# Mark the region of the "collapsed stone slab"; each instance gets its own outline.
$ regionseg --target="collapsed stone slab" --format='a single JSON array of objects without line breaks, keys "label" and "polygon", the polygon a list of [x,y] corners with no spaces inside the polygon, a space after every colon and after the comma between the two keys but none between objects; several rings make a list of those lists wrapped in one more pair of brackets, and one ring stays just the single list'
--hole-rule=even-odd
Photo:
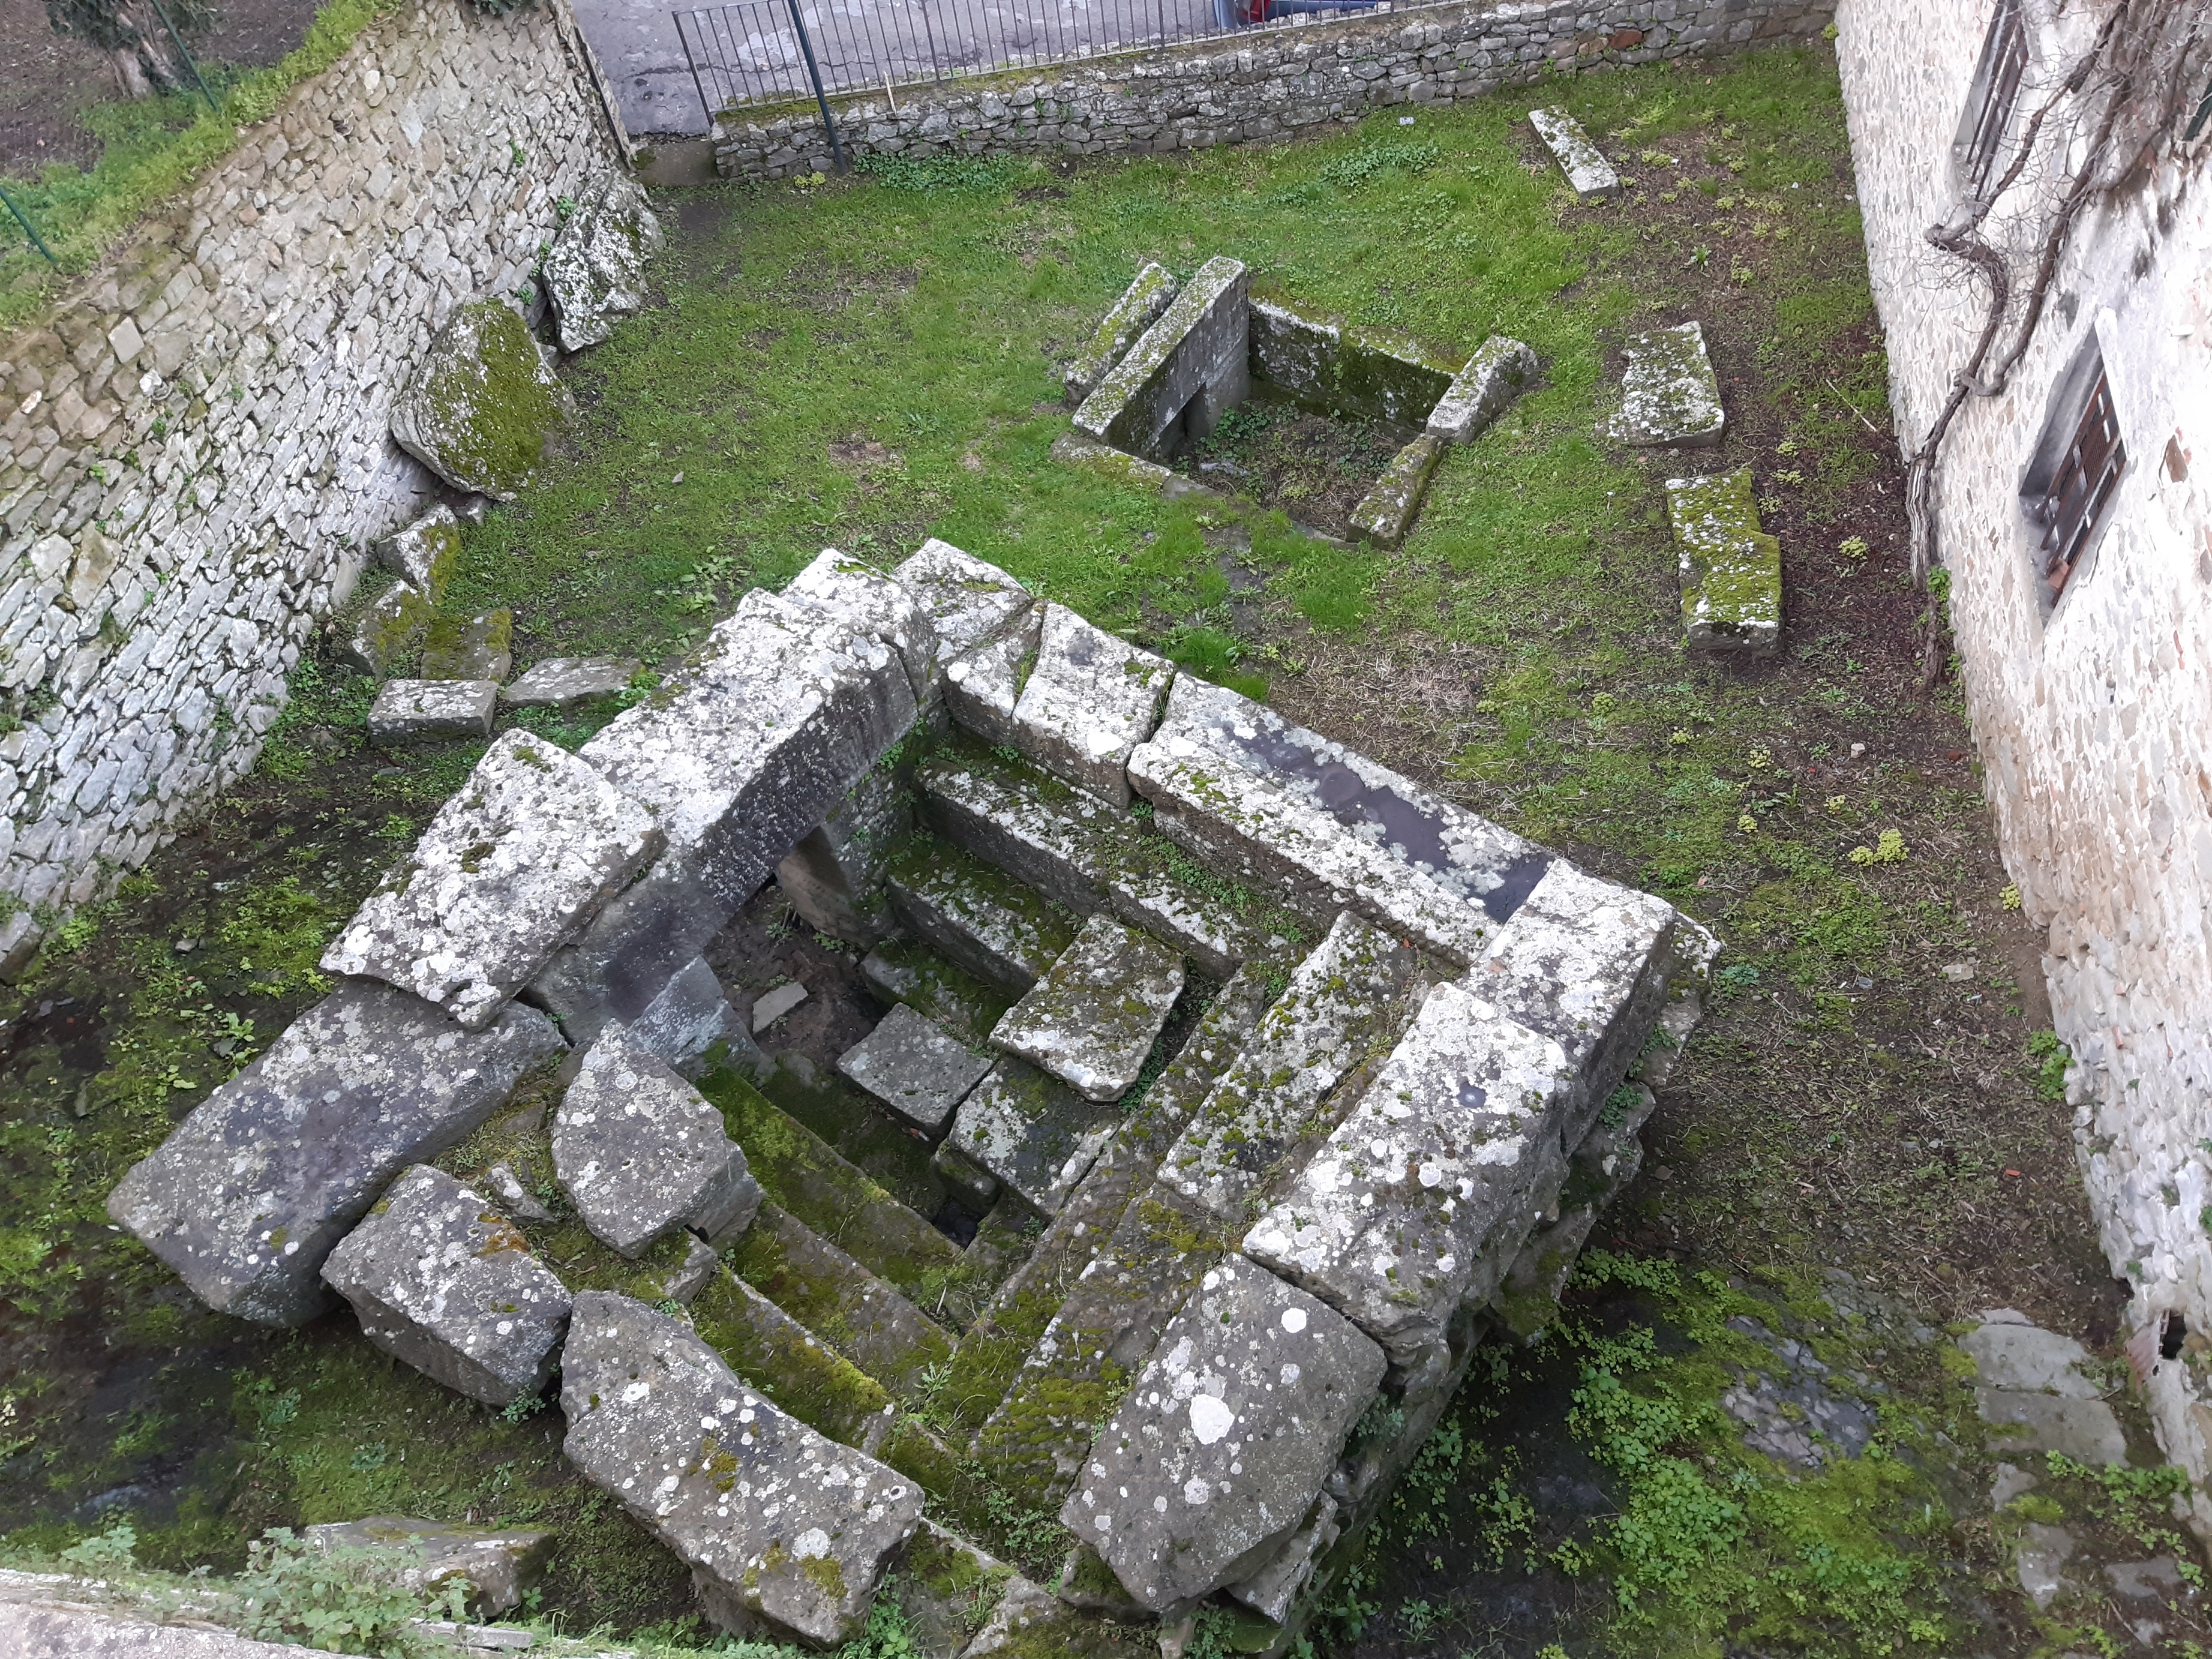
[{"label": "collapsed stone slab", "polygon": [[647,301],[643,262],[663,245],[663,234],[642,188],[626,173],[613,171],[580,201],[558,231],[540,266],[540,277],[557,319],[562,349],[571,353],[610,338],[616,321],[640,311]]},{"label": "collapsed stone slab", "polygon": [[349,665],[380,679],[421,641],[434,613],[434,601],[410,582],[395,581],[365,606],[339,647],[339,657]]},{"label": "collapsed stone slab", "polygon": [[1608,424],[1608,434],[1619,442],[1640,447],[1712,447],[1721,442],[1726,421],[1719,385],[1708,356],[1700,324],[1694,322],[1635,335],[1626,340],[1622,405]]},{"label": "collapsed stone slab", "polygon": [[1092,916],[1048,970],[1000,1021],[991,1035],[994,1046],[1032,1062],[1093,1102],[1115,1102],[1134,1084],[1184,986],[1182,958],[1156,941],[1103,915]]},{"label": "collapsed stone slab", "polygon": [[1112,1107],[1089,1101],[1069,1086],[1022,1060],[1010,1056],[1001,1060],[960,1106],[946,1146],[1006,1185],[1034,1209],[1048,1217],[1056,1213],[1097,1157],[1119,1119]]},{"label": "collapsed stone slab", "polygon": [[549,1381],[568,1316],[570,1296],[558,1277],[532,1255],[527,1240],[486,1198],[433,1166],[416,1165],[399,1177],[322,1265],[321,1277],[353,1306],[368,1340],[448,1388],[498,1407],[538,1394]]},{"label": "collapsed stone slab", "polygon": [[1190,1302],[1169,1323],[1143,1370],[1094,1444],[1091,1458],[1060,1514],[1062,1522],[1097,1550],[1138,1603],[1158,1612],[1242,1579],[1267,1563],[1307,1518],[1350,1431],[1382,1381],[1383,1353],[1339,1313],[1253,1263],[1229,1256],[1206,1274]]},{"label": "collapsed stone slab", "polygon": [[1068,403],[1079,406],[1105,375],[1121,362],[1132,346],[1170,306],[1180,287],[1172,274],[1156,263],[1147,262],[1110,308],[1085,348],[1063,374],[1062,380]]},{"label": "collapsed stone slab", "polygon": [[709,1615],[742,1633],[762,1626],[817,1645],[831,1646],[858,1635],[885,1567],[921,1522],[922,1495],[914,1483],[860,1453],[823,1438],[744,1385],[702,1339],[675,1320],[619,1296],[590,1292],[578,1297],[562,1364],[566,1455],[690,1565]]},{"label": "collapsed stone slab", "polygon": [[839,1056],[837,1069],[902,1118],[933,1136],[942,1132],[957,1106],[987,1074],[994,1062],[958,1042],[928,1018],[902,1003],[895,1006],[869,1036]]},{"label": "collapsed stone slab", "polygon": [[1490,337],[1457,374],[1428,415],[1425,431],[1446,445],[1468,444],[1502,413],[1536,375],[1539,365],[1534,351],[1523,343],[1501,336]]},{"label": "collapsed stone slab", "polygon": [[1666,485],[1669,517],[1678,546],[1681,612],[1686,641],[1692,649],[1712,653],[1768,657],[1778,651],[1783,620],[1783,574],[1779,539],[1762,531],[1758,515],[1752,470],[1746,466],[1726,475],[1668,479]]},{"label": "collapsed stone slab", "polygon": [[927,700],[938,670],[939,641],[930,610],[915,589],[835,549],[825,549],[790,581],[782,592],[785,599],[829,613],[861,636],[872,638],[894,649],[905,669],[918,708]]},{"label": "collapsed stone slab", "polygon": [[325,972],[379,978],[440,1006],[468,1029],[480,1029],[535,975],[558,946],[660,849],[661,833],[649,813],[609,785],[594,769],[532,732],[509,731],[491,744],[463,787],[447,800],[406,859],[386,876],[320,960]]},{"label": "collapsed stone slab", "polygon": [[1251,300],[1249,333],[1252,374],[1303,405],[1328,413],[1381,422],[1401,428],[1420,426],[1449,388],[1461,365],[1407,336],[1311,313],[1272,294]]},{"label": "collapsed stone slab", "polygon": [[1170,457],[1182,446],[1206,435],[1225,410],[1242,400],[1248,389],[1249,273],[1240,261],[1217,256],[1191,277],[1161,315],[1082,403],[1073,418],[1076,432],[1129,453],[1156,459]]},{"label": "collapsed stone slab", "polygon": [[1098,629],[1063,605],[1045,605],[1036,659],[1012,711],[1012,740],[1045,768],[1117,808],[1127,806],[1130,790],[1124,769],[1131,751],[1152,736],[1176,672],[1170,662]]},{"label": "collapsed stone slab", "polygon": [[642,665],[637,659],[602,657],[550,658],[538,662],[502,688],[500,700],[508,706],[564,708],[594,698],[615,694],[626,689]]},{"label": "collapsed stone slab", "polygon": [[1549,108],[1530,110],[1528,118],[1536,132],[1558,162],[1577,196],[1584,200],[1601,199],[1619,195],[1620,178],[1580,125],[1562,110]]},{"label": "collapsed stone slab", "polygon": [[882,884],[891,854],[912,826],[912,801],[907,768],[880,764],[868,772],[777,865],[777,885],[800,918],[817,931],[866,948],[880,942],[897,930]]},{"label": "collapsed stone slab", "polygon": [[499,688],[495,681],[396,678],[386,681],[376,694],[367,716],[371,740],[384,743],[447,737],[489,737],[492,731]]},{"label": "collapsed stone slab", "polygon": [[434,337],[414,377],[394,401],[390,424],[394,440],[447,483],[501,501],[513,500],[541,465],[549,438],[573,409],[573,402],[546,362],[521,315],[501,300],[483,300],[459,306]]},{"label": "collapsed stone slab", "polygon": [[441,502],[392,535],[373,541],[369,550],[375,559],[435,605],[459,562],[462,548],[459,523],[451,507]]},{"label": "collapsed stone slab", "polygon": [[751,1075],[765,1066],[765,1059],[704,957],[697,957],[670,980],[660,994],[628,1028],[629,1037],[660,1059],[684,1079],[694,1082],[719,1062]]},{"label": "collapsed stone slab", "polygon": [[937,636],[939,662],[946,664],[1004,635],[1030,613],[1036,601],[1027,589],[1004,570],[933,537],[891,570],[892,578],[915,596],[930,619]]},{"label": "collapsed stone slab", "polygon": [[509,1003],[488,1028],[471,1032],[420,1000],[374,981],[349,981],[299,1018],[236,1077],[218,1087],[155,1151],[128,1172],[108,1198],[109,1216],[139,1238],[211,1307],[258,1323],[301,1325],[331,1305],[319,1270],[399,1170],[455,1146],[503,1103],[524,1073],[564,1046],[551,1023],[536,1011]]}]

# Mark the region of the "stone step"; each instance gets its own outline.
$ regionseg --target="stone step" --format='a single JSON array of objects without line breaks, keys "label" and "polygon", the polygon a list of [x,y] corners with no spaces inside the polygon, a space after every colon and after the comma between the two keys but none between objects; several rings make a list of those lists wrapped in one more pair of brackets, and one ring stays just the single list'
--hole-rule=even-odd
[{"label": "stone step", "polygon": [[737,1275],[900,1399],[915,1399],[924,1371],[951,1358],[952,1338],[890,1285],[780,1206],[767,1202],[748,1231],[727,1250],[728,1265]]},{"label": "stone step", "polygon": [[1097,915],[1086,921],[1071,945],[994,1028],[991,1042],[1001,1051],[1027,1060],[1096,1103],[1115,1103],[1134,1085],[1185,986],[1182,957],[1149,936],[1126,927],[1109,915]]},{"label": "stone step", "polygon": [[911,1210],[926,1218],[937,1216],[951,1189],[930,1164],[930,1145],[908,1124],[890,1115],[875,1098],[834,1070],[817,1066],[808,1056],[792,1051],[781,1055],[757,1084],[762,1094]]},{"label": "stone step", "polygon": [[896,1118],[933,1140],[948,1128],[954,1110],[990,1069],[990,1057],[964,1045],[927,1017],[902,1003],[895,1005],[869,1035],[839,1055],[836,1070]]},{"label": "stone step", "polygon": [[1006,993],[945,959],[917,939],[902,939],[884,942],[863,959],[860,969],[871,990],[887,1004],[902,1004],[932,1019],[958,1040],[974,1046],[986,1045],[990,1031],[1013,1000]]},{"label": "stone step", "polygon": [[962,1103],[945,1146],[992,1176],[1036,1212],[1048,1218],[1057,1213],[1110,1137],[1121,1117],[1116,1104],[1091,1102],[1070,1086],[1020,1059],[1006,1055]]},{"label": "stone step", "polygon": [[1073,939],[1077,924],[1058,906],[1004,872],[938,838],[916,836],[891,861],[886,886],[901,921],[927,945],[969,971],[1019,995],[1027,991]]},{"label": "stone step", "polygon": [[890,1390],[724,1263],[690,1306],[690,1316],[694,1328],[737,1374],[791,1415],[831,1439],[865,1449],[881,1439],[896,1409]]}]

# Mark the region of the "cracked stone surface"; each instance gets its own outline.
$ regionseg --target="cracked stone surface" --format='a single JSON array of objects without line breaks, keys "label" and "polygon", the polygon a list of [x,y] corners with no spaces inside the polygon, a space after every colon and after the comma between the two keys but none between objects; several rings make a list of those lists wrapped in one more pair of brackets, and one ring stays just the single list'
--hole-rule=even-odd
[{"label": "cracked stone surface", "polygon": [[1169,1323],[1142,1371],[1094,1443],[1091,1457],[1060,1513],[1061,1522],[1097,1549],[1135,1601],[1156,1611],[1247,1577],[1267,1564],[1307,1518],[1352,1427],[1373,1396],[1386,1369],[1382,1352],[1334,1310],[1253,1263],[1229,1256],[1206,1274],[1186,1306]]},{"label": "cracked stone surface", "polygon": [[[1813,1469],[1836,1457],[1856,1457],[1863,1452],[1878,1424],[1875,1407],[1829,1387],[1830,1370],[1803,1342],[1774,1334],[1756,1320],[1740,1315],[1729,1319],[1729,1327],[1772,1351],[1778,1362],[1777,1373],[1754,1369],[1722,1395],[1722,1406],[1744,1427],[1743,1443],[1779,1462]],[[1850,1379],[1865,1384],[1864,1376]]]},{"label": "cracked stone surface", "polygon": [[939,661],[949,664],[1015,629],[1034,610],[1035,601],[1029,591],[1004,570],[934,537],[891,571],[892,579],[913,593],[931,621],[936,634]]},{"label": "cracked stone surface", "polygon": [[993,744],[1012,744],[1015,736],[1013,716],[1024,678],[1037,652],[1042,622],[1043,607],[1036,605],[1012,621],[1003,634],[979,643],[946,663],[940,688],[946,708],[957,723]]},{"label": "cracked stone surface", "polygon": [[1707,353],[1701,325],[1694,321],[1629,337],[1626,342],[1622,405],[1608,423],[1608,434],[1618,442],[1638,447],[1712,447],[1721,442],[1725,420],[1719,384]]},{"label": "cracked stone surface", "polygon": [[1092,916],[1048,970],[996,1024],[990,1037],[995,1047],[1032,1062],[1093,1102],[1115,1102],[1133,1085],[1184,986],[1184,967],[1179,954],[1103,914]]},{"label": "cracked stone surface", "polygon": [[1958,1346],[1975,1361],[1977,1384],[1988,1389],[2039,1391],[2084,1400],[2100,1398],[2102,1390],[2080,1370],[2092,1360],[2087,1350],[2075,1339],[2037,1327],[2014,1309],[1985,1310],[1977,1327],[1959,1340]]},{"label": "cracked stone surface", "polygon": [[579,204],[557,233],[541,265],[540,276],[556,318],[562,349],[572,353],[611,338],[616,322],[641,310],[647,301],[644,260],[663,245],[663,234],[642,187],[625,173],[613,172]]},{"label": "cracked stone surface", "polygon": [[1559,164],[1571,186],[1583,200],[1601,199],[1619,194],[1620,186],[1620,176],[1579,125],[1563,111],[1555,108],[1531,109],[1528,117],[1536,132]]},{"label": "cracked stone surface", "polygon": [[990,1070],[993,1061],[961,1044],[927,1018],[902,1002],[893,1007],[871,1034],[838,1057],[837,1069],[899,1116],[932,1135],[941,1132],[958,1105]]},{"label": "cracked stone surface", "polygon": [[659,848],[660,833],[648,812],[608,784],[592,768],[540,737],[516,729],[503,734],[488,750],[465,785],[443,805],[406,860],[388,874],[320,959],[325,972],[379,978],[441,1006],[465,1027],[480,1030],[536,974],[565,939],[650,860]]},{"label": "cracked stone surface", "polygon": [[578,1297],[562,1362],[566,1455],[691,1567],[708,1613],[740,1632],[754,1620],[817,1646],[832,1646],[859,1635],[884,1571],[921,1522],[922,1493],[913,1482],[863,1454],[830,1441],[785,1414],[742,1382],[702,1340],[679,1322],[623,1297],[590,1291]]},{"label": "cracked stone surface", "polygon": [[643,665],[637,659],[604,657],[550,658],[538,662],[503,688],[500,698],[505,705],[562,708],[625,690]]},{"label": "cracked stone surface", "polygon": [[1448,1328],[1456,1311],[1488,1301],[1537,1219],[1550,1213],[1565,1171],[1559,1133],[1571,1077],[1561,1049],[1455,984],[1432,987],[1414,1020],[1368,1089],[1296,1179],[1243,1240],[1244,1253],[1311,1290],[1383,1345],[1397,1364],[1422,1378],[1448,1368]]},{"label": "cracked stone surface", "polygon": [[1273,1622],[1282,1624],[1322,1558],[1340,1535],[1339,1504],[1326,1492],[1316,1500],[1312,1514],[1266,1564],[1249,1577],[1228,1585],[1228,1594]]},{"label": "cracked stone surface", "polygon": [[385,681],[372,702],[367,720],[370,736],[375,741],[401,741],[436,737],[490,736],[498,696],[499,683],[490,679],[395,678]]},{"label": "cracked stone surface", "polygon": [[688,1226],[711,1242],[741,1231],[751,1221],[763,1196],[741,1149],[727,1137],[720,1112],[619,1024],[609,1024],[599,1035],[557,1109],[550,1142],[556,1175],[590,1231],[620,1254],[634,1259],[678,1226]]},{"label": "cracked stone surface", "polygon": [[301,1016],[240,1073],[216,1089],[154,1152],[128,1172],[108,1198],[108,1215],[138,1237],[211,1307],[258,1323],[297,1326],[321,1313],[332,1300],[319,1273],[329,1254],[401,1170],[456,1146],[497,1110],[525,1073],[564,1047],[553,1024],[536,1010],[509,1003],[487,1029],[471,1032],[420,1000],[374,981],[353,981]]},{"label": "cracked stone surface", "polygon": [[568,1316],[570,1296],[556,1275],[532,1255],[527,1240],[485,1197],[433,1166],[417,1165],[406,1171],[323,1264],[322,1278],[353,1306],[368,1340],[447,1387],[497,1407],[539,1393],[550,1379]]},{"label": "cracked stone surface", "polygon": [[1048,1217],[1056,1213],[1098,1155],[1120,1120],[1113,1107],[1090,1102],[1065,1083],[1011,1055],[1000,1061],[959,1108],[945,1146],[1013,1190],[1030,1206]]},{"label": "cracked stone surface", "polygon": [[1105,315],[1086,346],[1066,370],[1061,380],[1069,402],[1079,405],[1170,306],[1178,292],[1179,283],[1164,266],[1148,261]]},{"label": "cracked stone surface", "polygon": [[2039,1613],[2045,1611],[2068,1585],[2063,1569],[2076,1550],[2076,1542],[2065,1528],[2031,1522],[2023,1526],[2016,1547],[2015,1573],[2021,1588]]},{"label": "cracked stone surface", "polygon": [[696,1081],[717,1059],[742,1071],[757,1072],[766,1060],[708,963],[701,956],[673,977],[629,1028],[630,1038],[654,1054],[684,1079]]},{"label": "cracked stone surface", "polygon": [[1176,678],[1172,664],[1102,630],[1064,606],[1048,603],[1043,612],[1036,660],[1012,712],[1012,741],[1049,770],[1117,808],[1128,805],[1130,787],[1124,769],[1131,751],[1153,734],[1170,683]]},{"label": "cracked stone surface", "polygon": [[857,558],[833,548],[824,550],[787,585],[782,596],[793,604],[810,606],[837,617],[861,636],[874,639],[896,652],[906,671],[918,708],[927,698],[938,667],[939,641],[931,611],[917,592]]},{"label": "cracked stone surface", "polygon": [[1977,1364],[1977,1411],[1992,1427],[1991,1447],[2002,1453],[2058,1452],[2084,1464],[2117,1466],[2128,1461],[2124,1431],[2095,1382],[2078,1369],[2090,1360],[2087,1351],[2071,1339],[2038,1328],[2014,1309],[1986,1310],[1976,1328],[1960,1340],[1960,1346]]}]

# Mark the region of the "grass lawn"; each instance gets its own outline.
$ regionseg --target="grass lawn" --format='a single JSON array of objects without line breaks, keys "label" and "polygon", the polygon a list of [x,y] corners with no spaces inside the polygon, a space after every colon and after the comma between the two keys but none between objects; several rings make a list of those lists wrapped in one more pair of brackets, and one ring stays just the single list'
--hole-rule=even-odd
[{"label": "grass lawn", "polygon": [[[1371,120],[1310,143],[1124,162],[936,162],[813,186],[669,191],[659,303],[570,370],[584,416],[538,487],[471,532],[450,607],[514,606],[518,667],[548,655],[621,651],[668,666],[753,584],[779,585],[825,544],[889,563],[935,533],[1201,673],[1243,689],[1605,872],[1666,894],[1726,942],[1711,1012],[1662,1095],[1646,1158],[1550,1338],[1480,1369],[1314,1634],[1339,1655],[1838,1653],[2060,1650],[2124,1628],[2087,1605],[2037,1615],[2008,1579],[1983,1437],[1941,1328],[1984,1306],[2009,1305],[2111,1350],[2117,1308],[2075,1178],[2032,936],[2008,906],[1960,704],[1920,687],[1897,476],[1833,62],[1797,52],[1566,81],[1544,89],[1620,155],[1636,185],[1620,204],[1576,204],[1525,126],[1526,95]],[[507,1420],[460,1401],[367,1349],[343,1318],[278,1336],[206,1316],[100,1211],[119,1171],[317,993],[319,946],[481,751],[470,744],[383,756],[363,741],[368,683],[312,661],[258,773],[103,909],[71,924],[0,1005],[8,1049],[0,1088],[0,1524],[17,1550],[50,1550],[128,1513],[149,1562],[234,1565],[260,1528],[392,1510],[557,1524],[566,1540],[542,1610],[575,1627],[685,1632],[683,1576],[557,1458],[557,1413]],[[1060,465],[1059,369],[1146,258],[1184,273],[1224,252],[1290,296],[1467,355],[1493,332],[1534,346],[1543,380],[1475,445],[1449,453],[1409,544],[1392,556],[1317,541],[1260,508],[1164,501]],[[1660,483],[1670,471],[1747,465],[1784,551],[1789,625],[1779,662],[1738,669],[1685,656]],[[1690,459],[1626,452],[1603,439],[1626,332],[1695,317],[1705,324],[1730,409],[1726,445]],[[1864,1456],[1799,1471],[1747,1449],[1720,1399],[1763,1352],[1748,1321],[1819,1352],[1879,1428]],[[2035,1500],[2113,1552],[2166,1547],[2156,1502],[2059,1471]],[[538,726],[573,744],[612,714],[612,705]]]}]

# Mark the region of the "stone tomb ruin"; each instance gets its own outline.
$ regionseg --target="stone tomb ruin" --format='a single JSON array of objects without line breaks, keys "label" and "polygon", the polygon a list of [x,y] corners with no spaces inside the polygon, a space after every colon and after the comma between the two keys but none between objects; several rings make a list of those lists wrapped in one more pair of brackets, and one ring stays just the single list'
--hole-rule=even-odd
[{"label": "stone tomb ruin", "polygon": [[[568,1457],[691,1568],[703,1607],[724,1626],[829,1646],[855,1635],[887,1579],[933,1654],[1137,1652],[1211,1599],[1240,1621],[1249,1651],[1279,1651],[1440,1415],[1481,1340],[1539,1330],[1600,1208],[1635,1174],[1652,1084],[1694,1019],[1711,939],[1662,901],[1600,879],[1242,696],[1194,678],[935,540],[888,574],[827,551],[781,592],[751,592],[677,675],[571,754],[526,732],[505,732],[328,951],[337,986],[123,1179],[109,1210],[213,1307],[282,1327],[349,1302],[367,1338],[448,1387],[497,1407],[559,1385]],[[762,991],[743,1019],[714,965],[749,949],[764,906],[843,942],[868,1012],[820,1057],[761,1049],[806,1008],[795,990]],[[1021,1575],[985,1553],[1027,1511]],[[1040,1561],[1036,1524],[1055,1513],[1071,1537]]]},{"label": "stone tomb ruin", "polygon": [[1463,364],[1406,337],[1307,313],[1279,297],[1254,296],[1244,264],[1218,256],[1181,286],[1162,266],[1148,264],[1114,307],[1064,380],[1075,410],[1073,431],[1055,446],[1060,458],[1172,488],[1190,488],[1163,465],[1206,437],[1256,386],[1308,410],[1375,422],[1412,434],[1351,516],[1358,535],[1389,548],[1401,544],[1413,521],[1444,446],[1469,442],[1510,403],[1537,370],[1535,355],[1522,343],[1495,336]]}]

